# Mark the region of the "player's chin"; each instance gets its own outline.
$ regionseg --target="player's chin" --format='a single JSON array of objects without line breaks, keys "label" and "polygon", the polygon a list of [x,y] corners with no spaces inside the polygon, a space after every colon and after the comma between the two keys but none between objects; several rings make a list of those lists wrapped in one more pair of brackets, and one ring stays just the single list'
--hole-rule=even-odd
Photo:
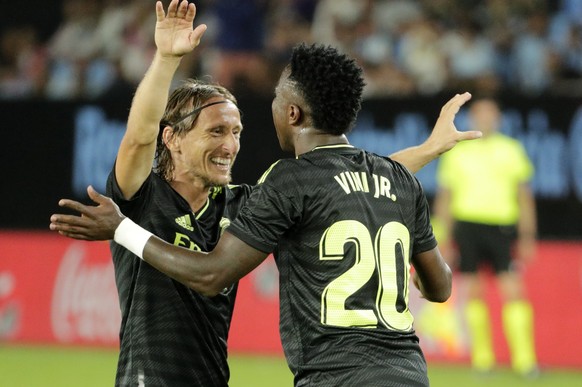
[{"label": "player's chin", "polygon": [[211,177],[210,181],[212,186],[224,186],[228,185],[231,181],[231,174],[229,170],[228,173],[224,174],[216,174]]}]

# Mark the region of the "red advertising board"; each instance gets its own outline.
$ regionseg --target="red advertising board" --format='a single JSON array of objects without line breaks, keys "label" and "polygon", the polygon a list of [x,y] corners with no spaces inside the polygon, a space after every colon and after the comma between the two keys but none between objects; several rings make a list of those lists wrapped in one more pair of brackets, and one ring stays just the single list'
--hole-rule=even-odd
[{"label": "red advertising board", "polygon": [[112,265],[107,242],[84,242],[67,239],[56,234],[42,233],[1,232],[0,238],[0,337],[4,340],[25,342],[94,345],[100,346],[117,345],[120,320],[120,315]]},{"label": "red advertising board", "polygon": [[[0,341],[95,346],[117,346],[120,316],[112,264],[107,243],[74,241],[49,232],[0,232]],[[536,344],[539,360],[542,365],[582,367],[582,337],[579,333],[582,319],[582,243],[540,242],[538,249],[538,257],[525,271],[526,285],[534,307]],[[229,342],[230,351],[237,352],[282,354],[278,330],[278,275],[273,259],[269,259],[241,281]],[[443,304],[432,304],[420,299],[416,291],[411,291],[411,308],[415,317],[415,326],[427,358],[435,360],[462,362],[468,359],[468,340],[462,317],[463,295],[456,285],[451,300]],[[493,285],[487,297],[491,308],[496,353],[500,362],[508,363],[508,350],[501,330],[500,301]]]}]

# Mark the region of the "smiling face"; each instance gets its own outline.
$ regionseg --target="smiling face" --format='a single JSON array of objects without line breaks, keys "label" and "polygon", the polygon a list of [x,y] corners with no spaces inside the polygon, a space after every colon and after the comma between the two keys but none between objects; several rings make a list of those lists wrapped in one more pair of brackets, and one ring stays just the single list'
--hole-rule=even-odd
[{"label": "smiling face", "polygon": [[[169,146],[174,164],[174,176],[176,180],[199,181],[206,187],[215,186],[223,186],[231,182],[231,170],[240,148],[240,138],[242,127],[240,112],[235,104],[230,101],[210,106],[203,109],[196,120],[193,128],[182,136],[176,136],[170,140]],[[207,100],[207,103],[224,100],[223,96]]]}]

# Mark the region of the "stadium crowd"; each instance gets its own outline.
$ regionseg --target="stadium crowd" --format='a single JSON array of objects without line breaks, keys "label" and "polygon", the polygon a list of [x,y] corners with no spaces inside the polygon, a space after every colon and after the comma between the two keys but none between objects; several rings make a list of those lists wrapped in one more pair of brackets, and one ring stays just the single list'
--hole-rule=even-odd
[{"label": "stadium crowd", "polygon": [[[302,41],[329,44],[356,58],[364,68],[367,84],[364,97],[429,95],[454,90],[509,92],[530,96],[548,94],[576,96],[582,93],[582,0],[474,0],[208,0],[195,2],[198,9],[197,21],[209,27],[202,43],[204,48],[182,62],[176,79],[208,75],[237,94],[252,93],[270,94],[293,46]],[[15,13],[6,7],[0,29],[0,99],[41,98],[55,100],[103,98],[124,88],[128,91],[134,90],[155,53],[152,30],[151,0],[59,0],[46,2],[42,9],[21,9]]]}]

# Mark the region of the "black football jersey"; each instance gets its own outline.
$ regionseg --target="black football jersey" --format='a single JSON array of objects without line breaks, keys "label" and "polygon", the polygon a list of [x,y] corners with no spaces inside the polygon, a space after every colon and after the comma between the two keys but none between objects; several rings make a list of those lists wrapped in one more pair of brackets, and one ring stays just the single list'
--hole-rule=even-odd
[{"label": "black football jersey", "polygon": [[[221,294],[210,298],[199,294],[155,269],[123,247],[112,242],[111,247],[122,317],[120,332],[120,352],[115,385],[176,386],[228,386],[229,370],[227,362],[227,338],[235,300],[237,283],[225,289]],[[107,184],[107,192],[119,206],[122,212],[138,224],[169,243],[192,250],[209,251],[215,247],[222,232],[236,216],[239,208],[251,192],[251,187],[244,185],[212,189],[205,206],[196,213],[192,212],[187,202],[165,181],[153,172],[131,200],[124,200],[112,171]]]},{"label": "black football jersey", "polygon": [[294,159],[280,160],[265,173],[228,232],[261,251],[274,253],[280,276],[280,334],[285,353],[297,385],[419,385],[427,385],[426,364],[413,329],[413,318],[408,307],[410,260],[412,255],[432,249],[436,244],[429,218],[428,204],[419,181],[398,162],[343,144],[319,147]]}]

